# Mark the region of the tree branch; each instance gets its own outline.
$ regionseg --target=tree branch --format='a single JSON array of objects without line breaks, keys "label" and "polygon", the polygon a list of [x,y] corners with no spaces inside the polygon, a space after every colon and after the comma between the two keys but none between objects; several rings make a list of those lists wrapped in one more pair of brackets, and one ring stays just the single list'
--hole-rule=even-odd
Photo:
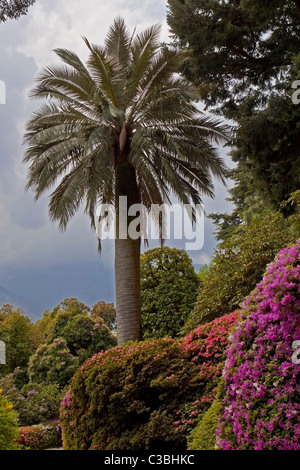
[{"label": "tree branch", "polygon": [[9,19],[17,19],[21,16],[27,14],[28,10],[29,7],[34,4],[36,0],[0,0],[0,23],[7,21]]}]

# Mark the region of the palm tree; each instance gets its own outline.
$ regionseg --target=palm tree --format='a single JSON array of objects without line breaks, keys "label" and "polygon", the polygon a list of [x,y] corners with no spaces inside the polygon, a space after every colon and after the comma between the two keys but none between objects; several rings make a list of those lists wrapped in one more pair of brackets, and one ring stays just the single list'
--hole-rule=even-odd
[{"label": "palm tree", "polygon": [[90,218],[92,227],[96,226],[95,210],[99,204],[113,204],[116,211],[115,270],[118,344],[140,338],[140,251],[141,239],[121,238],[118,231],[120,196],[127,196],[127,208],[136,203],[142,203],[149,211],[152,204],[170,203],[170,196],[176,196],[181,203],[194,205],[201,203],[201,194],[213,196],[212,176],[223,180],[226,168],[213,145],[225,140],[225,130],[218,121],[200,114],[195,104],[197,91],[178,74],[178,69],[184,59],[178,50],[161,47],[159,42],[160,26],[153,26],[140,34],[130,35],[122,18],[117,18],[109,30],[103,47],[91,44],[84,38],[90,53],[86,67],[74,52],[60,49],[55,51],[65,65],[45,68],[37,79],[37,84],[32,92],[32,97],[48,99],[48,103],[41,106],[28,123],[25,141],[27,146],[24,161],[30,163],[27,188],[33,188],[36,200],[58,180],[58,184],[50,196],[49,213],[51,220],[58,221],[61,229],[65,229],[68,222],[83,203]]}]

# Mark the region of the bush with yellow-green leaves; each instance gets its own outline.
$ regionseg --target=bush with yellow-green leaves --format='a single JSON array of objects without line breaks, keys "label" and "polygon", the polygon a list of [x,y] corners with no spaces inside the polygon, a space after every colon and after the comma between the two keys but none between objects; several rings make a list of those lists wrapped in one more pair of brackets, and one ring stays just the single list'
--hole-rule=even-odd
[{"label": "bush with yellow-green leaves", "polygon": [[4,397],[2,389],[0,389],[0,450],[16,450],[20,447],[17,442],[19,437],[19,432],[17,415],[13,409],[13,405]]}]

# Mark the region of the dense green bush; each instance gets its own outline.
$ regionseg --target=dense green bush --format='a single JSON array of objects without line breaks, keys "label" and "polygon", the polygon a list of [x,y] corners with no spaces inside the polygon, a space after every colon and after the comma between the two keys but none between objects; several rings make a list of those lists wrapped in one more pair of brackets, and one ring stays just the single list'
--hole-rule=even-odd
[{"label": "dense green bush", "polygon": [[103,301],[99,301],[94,305],[93,306],[91,310],[91,318],[95,321],[99,323],[101,323],[101,318],[110,330],[114,330],[116,327],[116,308],[115,308],[113,303],[107,303]]},{"label": "dense green bush", "polygon": [[181,329],[188,316],[193,308],[196,299],[199,282],[198,278],[193,268],[192,261],[184,250],[180,250],[175,248],[164,247],[150,250],[144,253],[141,257],[141,279],[142,317],[142,333],[143,339],[155,339],[167,336],[172,337],[177,337]]},{"label": "dense green bush", "polygon": [[19,436],[19,432],[17,416],[13,409],[13,405],[3,395],[2,389],[0,389],[0,450],[17,450],[19,447],[16,441],[18,440]]},{"label": "dense green bush", "polygon": [[[43,313],[43,317],[37,321],[34,325],[34,333],[35,337],[36,347],[40,346],[42,344],[49,343],[49,336],[51,332],[53,335],[53,324],[60,313],[66,313],[70,317],[74,317],[81,314],[88,315],[90,311],[89,307],[75,298],[66,298],[55,307],[51,310],[53,311],[47,310]],[[56,331],[55,338],[64,336]]]},{"label": "dense green bush", "polygon": [[19,414],[21,424],[32,425],[46,422],[59,417],[59,409],[63,397],[63,393],[57,384],[48,384],[50,385],[30,383],[22,387],[20,396],[18,397],[18,401],[21,402],[20,411],[17,406],[16,409]]},{"label": "dense green bush", "polygon": [[34,351],[33,325],[28,317],[19,309],[15,309],[9,305],[4,305],[0,310],[0,340],[4,341],[6,346],[6,366],[0,366],[3,375],[13,372],[15,368],[19,367],[22,368],[27,368],[30,357]]},{"label": "dense green bush", "polygon": [[237,322],[237,312],[226,317],[215,320],[212,324],[203,325],[180,341],[168,338],[124,345],[99,354],[88,360],[77,372],[72,380],[70,389],[64,399],[60,417],[63,425],[64,445],[66,450],[84,450],[88,449],[107,450],[147,450],[168,452],[186,449],[188,436],[196,421],[209,407],[213,400],[223,366],[228,333]]},{"label": "dense green bush", "polygon": [[270,264],[263,280],[244,303],[237,329],[230,337],[226,363],[223,373],[224,384],[220,398],[220,413],[217,433],[219,446],[225,450],[300,450],[300,426],[299,422],[300,404],[300,386],[299,382],[300,368],[299,358],[300,322],[299,310],[300,306],[300,239],[296,245],[281,250],[274,262]]},{"label": "dense green bush", "polygon": [[205,323],[215,318],[226,314],[239,307],[240,303],[247,297],[261,279],[268,264],[272,261],[279,250],[288,244],[297,240],[298,227],[291,225],[291,221],[286,219],[279,213],[271,213],[260,218],[255,218],[249,226],[240,227],[234,235],[219,245],[216,251],[208,272],[201,283],[195,307],[183,329],[183,333],[187,333],[201,323]]},{"label": "dense green bush", "polygon": [[19,420],[21,426],[29,426],[46,422],[50,420],[58,418],[60,405],[64,394],[64,392],[60,390],[57,384],[43,384],[31,383],[27,384],[20,389],[16,385],[14,379],[14,375],[10,374],[0,380],[0,388],[2,388],[5,395],[13,405],[15,410],[18,414]]},{"label": "dense green bush", "polygon": [[52,312],[46,311],[43,316],[36,324],[34,329],[37,342],[40,347],[46,344],[50,345],[59,338],[63,338],[66,342],[66,346],[74,357],[78,357],[79,364],[82,364],[86,359],[103,350],[109,349],[117,344],[115,336],[111,332],[104,320],[99,314],[99,310],[101,310],[107,322],[112,318],[111,304],[102,305],[100,302],[93,307],[93,316],[89,314],[90,308],[75,298],[68,298],[61,302]]},{"label": "dense green bush", "polygon": [[53,343],[41,345],[30,359],[29,366],[29,373],[30,381],[32,382],[48,384],[58,384],[62,388],[67,385],[79,366],[79,362],[77,357],[73,356],[67,346],[66,341],[62,338],[56,338]]},{"label": "dense green bush", "polygon": [[187,360],[180,345],[171,338],[136,344],[127,344],[97,355],[84,364],[72,380],[70,394],[66,394],[61,411],[61,420],[63,425],[64,447],[69,450],[76,449],[80,450],[91,449],[102,450],[106,449],[151,450],[173,450],[185,448],[185,435],[173,426],[177,413],[183,412],[184,405],[195,400],[199,383],[197,376],[197,367]]},{"label": "dense green bush", "polygon": [[90,317],[85,313],[74,314],[73,312],[63,311],[57,314],[49,329],[48,336],[48,344],[52,343],[58,338],[63,338],[72,355],[78,357],[80,364],[90,357],[102,350],[106,350],[117,345],[116,339],[112,334],[107,325],[104,324],[104,320],[98,317],[97,321]]},{"label": "dense green bush", "polygon": [[207,411],[192,432],[189,441],[189,450],[216,450],[216,430],[218,422],[219,404],[217,401],[214,401],[210,408]]}]

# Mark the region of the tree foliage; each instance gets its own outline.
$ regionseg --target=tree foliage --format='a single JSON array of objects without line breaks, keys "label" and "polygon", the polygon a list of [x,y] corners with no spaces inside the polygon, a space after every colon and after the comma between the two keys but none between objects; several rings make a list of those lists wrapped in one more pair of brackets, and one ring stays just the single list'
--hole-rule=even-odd
[{"label": "tree foliage", "polygon": [[103,320],[100,317],[97,321],[92,318],[86,313],[81,313],[75,314],[69,311],[62,311],[57,314],[48,331],[48,344],[52,343],[58,338],[64,338],[66,344],[72,355],[78,357],[80,363],[102,350],[105,350],[116,345],[116,340]]},{"label": "tree foliage", "polygon": [[168,22],[174,35],[174,39],[184,48],[189,48],[190,56],[183,69],[188,78],[201,84],[202,96],[209,105],[220,104],[224,113],[232,118],[237,106],[244,101],[245,97],[251,96],[263,103],[267,98],[266,91],[274,88],[274,80],[279,86],[284,77],[284,72],[293,62],[293,54],[298,53],[300,45],[300,12],[298,2],[279,0],[272,1],[266,0],[237,0],[233,1],[211,0],[168,0],[169,9]]},{"label": "tree foliage", "polygon": [[19,447],[16,441],[17,441],[20,433],[19,432],[17,415],[13,409],[13,405],[7,399],[3,394],[3,390],[0,388],[0,450],[19,450]]},{"label": "tree foliage", "polygon": [[76,298],[67,298],[62,301],[51,311],[47,310],[43,313],[43,317],[37,321],[34,325],[34,332],[35,342],[37,346],[47,342],[51,330],[53,330],[53,324],[58,316],[61,312],[65,313],[69,317],[78,315],[82,314],[86,315],[90,313],[90,308]]},{"label": "tree foliage", "polygon": [[142,334],[144,339],[157,338],[166,336],[173,337],[177,337],[181,329],[188,316],[193,308],[196,298],[199,281],[192,265],[192,261],[184,250],[180,250],[175,248],[164,247],[163,249],[158,248],[147,251],[141,256],[141,283],[142,305]]},{"label": "tree foliage", "polygon": [[79,366],[78,357],[73,356],[67,346],[66,341],[62,338],[56,338],[53,343],[41,345],[30,359],[28,371],[29,373],[30,382],[35,382],[41,384],[58,384],[60,388],[66,387]]},{"label": "tree foliage", "polygon": [[289,243],[295,242],[299,235],[299,215],[286,219],[279,213],[270,212],[263,216],[254,218],[249,225],[241,225],[233,235],[218,245],[206,276],[201,285],[195,307],[183,329],[185,333],[199,325],[236,309],[262,278],[267,266],[274,258],[278,251]]},{"label": "tree foliage", "polygon": [[35,0],[0,0],[0,23],[3,22],[7,21],[9,19],[19,19],[20,16],[25,15],[27,14],[28,10],[29,7],[35,3]]},{"label": "tree foliage", "polygon": [[0,366],[3,367],[6,373],[13,372],[17,367],[26,368],[30,357],[34,350],[34,343],[33,326],[30,319],[19,309],[14,309],[13,307],[5,305],[0,311],[0,315],[2,315],[2,320],[0,320],[0,339],[6,344],[6,366]]},{"label": "tree foliage", "polygon": [[[299,150],[300,136],[300,107],[294,104],[291,99],[293,81],[299,79],[300,12],[299,1],[277,1],[242,0],[225,2],[220,0],[169,0],[170,10],[168,20],[178,43],[189,52],[189,60],[184,64],[183,72],[196,83],[202,84],[202,96],[208,107],[213,107],[237,123],[231,144],[234,148],[232,158],[237,164],[237,171],[233,173],[237,191],[241,193],[246,190],[248,200],[245,193],[243,212],[250,201],[258,205],[266,203],[278,209],[281,202],[289,197],[291,193],[299,188],[300,182]],[[230,216],[222,215],[226,225],[235,225],[243,216],[237,207]]]},{"label": "tree foliage", "polygon": [[111,331],[112,330],[116,328],[116,310],[113,303],[107,303],[103,301],[99,301],[92,307],[91,312],[91,318],[95,321],[101,323],[102,319]]}]

